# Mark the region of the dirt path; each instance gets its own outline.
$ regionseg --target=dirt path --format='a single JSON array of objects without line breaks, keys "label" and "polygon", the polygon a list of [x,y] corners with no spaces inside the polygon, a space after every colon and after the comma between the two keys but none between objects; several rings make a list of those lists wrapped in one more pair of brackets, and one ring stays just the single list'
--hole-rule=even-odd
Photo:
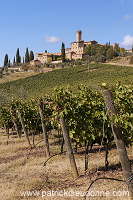
[{"label": "dirt path", "polygon": [[115,63],[110,62],[106,63],[103,64],[117,65],[120,66],[124,66],[133,67],[133,65],[129,64],[126,64],[122,63],[124,64],[120,63]]}]

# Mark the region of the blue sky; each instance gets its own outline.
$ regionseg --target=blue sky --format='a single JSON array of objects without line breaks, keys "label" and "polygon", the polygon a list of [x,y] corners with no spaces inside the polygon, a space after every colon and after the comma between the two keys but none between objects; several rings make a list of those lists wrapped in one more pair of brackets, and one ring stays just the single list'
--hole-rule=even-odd
[{"label": "blue sky", "polygon": [[104,44],[109,41],[112,43],[119,43],[123,47],[127,48],[131,48],[133,41],[133,0],[81,0],[83,1],[75,0],[69,0],[65,1],[61,0],[6,0],[0,0],[0,66],[2,66],[4,60],[5,54],[8,54],[12,63],[14,57],[16,53],[17,48],[19,48],[22,58],[25,54],[25,52],[27,47],[35,53],[43,52],[47,50],[52,53],[55,52],[60,51],[61,46],[61,42],[64,42],[66,47],[70,47],[69,46],[71,42],[75,41],[75,32],[78,30],[82,30],[82,39],[86,41],[95,40],[99,43]]}]

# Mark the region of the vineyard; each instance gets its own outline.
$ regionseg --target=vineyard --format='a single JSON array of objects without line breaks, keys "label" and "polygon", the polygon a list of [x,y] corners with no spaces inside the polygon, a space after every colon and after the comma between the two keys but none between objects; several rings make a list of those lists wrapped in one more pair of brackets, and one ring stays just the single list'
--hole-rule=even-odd
[{"label": "vineyard", "polygon": [[23,97],[24,95],[28,98],[40,97],[43,94],[50,94],[53,90],[53,88],[61,86],[66,87],[68,86],[66,85],[71,85],[73,91],[78,89],[76,88],[81,85],[81,84],[94,86],[97,85],[101,85],[103,82],[108,83],[109,86],[112,86],[118,82],[120,82],[124,84],[131,84],[133,79],[132,80],[133,74],[133,67],[116,66],[105,64],[89,64],[89,68],[90,70],[88,72],[88,66],[84,65],[69,67],[67,67],[63,69],[56,70],[56,69],[52,71],[47,73],[43,73],[22,79],[21,79],[0,84],[0,94],[3,94],[7,96],[14,97],[12,96]]},{"label": "vineyard", "polygon": [[[52,93],[41,97],[28,100],[24,100],[14,97],[10,98],[5,104],[4,98],[0,107],[0,120],[1,128],[5,129],[7,138],[6,143],[10,146],[11,128],[13,134],[16,133],[19,141],[25,137],[29,151],[27,156],[30,160],[30,154],[36,149],[38,144],[42,142],[44,144],[46,160],[44,164],[47,168],[47,164],[52,161],[53,157],[59,154],[61,155],[67,153],[70,160],[71,172],[73,177],[77,178],[80,176],[75,159],[74,154],[78,153],[80,149],[84,150],[84,159],[83,163],[84,167],[84,175],[89,175],[89,163],[91,163],[91,158],[88,162],[88,156],[94,145],[99,144],[99,154],[103,147],[105,150],[103,170],[107,171],[110,167],[109,158],[109,150],[115,145],[119,148],[119,144],[115,144],[114,139],[114,136],[111,131],[120,131],[122,135],[122,140],[127,147],[132,147],[133,137],[133,89],[132,85],[125,85],[117,84],[111,88],[113,100],[106,102],[103,92],[109,89],[105,83],[95,89],[81,84],[75,92],[72,87],[60,87],[55,89]],[[53,137],[53,133],[56,133],[54,140],[59,137],[58,146],[58,151],[55,152],[52,148],[51,137]],[[41,133],[42,139],[39,143],[36,139]],[[96,173],[100,170],[101,166],[97,166]],[[110,109],[113,107],[115,108],[115,113]],[[61,165],[65,167],[65,162]],[[124,158],[126,161],[126,156]]]}]

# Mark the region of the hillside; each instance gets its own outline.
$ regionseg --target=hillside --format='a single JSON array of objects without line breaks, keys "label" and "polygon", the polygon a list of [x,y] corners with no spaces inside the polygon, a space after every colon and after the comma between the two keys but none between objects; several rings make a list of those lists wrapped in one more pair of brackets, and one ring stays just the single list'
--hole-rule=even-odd
[{"label": "hillside", "polygon": [[42,73],[35,75],[22,79],[5,83],[0,84],[0,91],[5,94],[9,95],[18,96],[23,93],[29,97],[35,97],[40,96],[44,94],[49,93],[56,87],[69,85],[74,89],[79,85],[83,84],[90,85],[101,85],[101,83],[106,82],[109,86],[113,85],[119,81],[123,83],[130,84],[132,83],[133,77],[133,67],[118,66],[105,64],[92,64],[89,66],[90,70],[88,72],[88,66],[77,66],[61,69],[45,73]]},{"label": "hillside", "polygon": [[22,72],[16,72],[11,74],[5,75],[4,74],[2,78],[0,78],[0,83],[2,83],[14,81],[19,79],[28,77],[34,75],[39,74],[37,72],[31,71],[26,71]]},{"label": "hillside", "polygon": [[[25,78],[31,76],[39,74],[43,72],[46,73],[44,72],[52,71],[52,69],[50,68],[36,69],[36,67],[32,68],[30,70],[30,68],[26,70],[23,70],[23,69],[19,71],[20,70],[14,70],[14,68],[9,68],[7,73],[4,71],[3,75],[0,79],[0,84],[3,83],[14,81],[16,80]],[[15,69],[17,69],[16,67]]]},{"label": "hillside", "polygon": [[108,62],[110,64],[116,65],[127,66],[132,66],[133,68],[133,64],[130,64],[131,56],[127,56],[125,57],[117,57]]}]

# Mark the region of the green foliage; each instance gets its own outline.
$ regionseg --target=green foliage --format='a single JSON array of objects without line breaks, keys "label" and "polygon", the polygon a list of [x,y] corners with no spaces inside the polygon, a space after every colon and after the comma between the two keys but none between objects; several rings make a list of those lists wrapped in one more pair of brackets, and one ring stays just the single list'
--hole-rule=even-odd
[{"label": "green foliage", "polygon": [[118,54],[120,51],[119,45],[118,47],[117,44],[115,48],[117,49],[113,49],[113,47],[107,44],[108,45],[104,45],[94,44],[92,45],[88,45],[86,49],[86,53],[90,56],[90,60],[89,58],[90,61],[101,62],[105,62],[107,58],[108,59],[111,59],[117,56],[118,56]]},{"label": "green foliage", "polygon": [[104,55],[100,55],[102,56],[99,56],[99,62],[104,63],[106,62],[106,57]]},{"label": "green foliage", "polygon": [[115,51],[112,47],[108,49],[107,54],[107,59],[113,59],[113,58],[118,56],[118,54],[116,50]]},{"label": "green foliage", "polygon": [[29,51],[27,46],[25,56],[25,63],[28,63],[29,61]]},{"label": "green foliage", "polygon": [[0,74],[3,74],[4,68],[5,67],[0,67]]},{"label": "green foliage", "polygon": [[21,59],[19,51],[19,49],[18,47],[16,54],[16,62],[17,64],[21,63]]},{"label": "green foliage", "polygon": [[131,85],[122,85],[119,83],[115,86],[114,91],[114,93],[113,93],[115,100],[115,105],[117,112],[117,114],[114,119],[114,123],[121,128],[123,135],[125,139],[126,145],[132,145],[133,141],[133,86]]},{"label": "green foliage", "polygon": [[65,62],[65,45],[62,41],[61,54],[62,62]]},{"label": "green foliage", "polygon": [[[105,109],[103,98],[100,92],[96,90],[90,88],[84,85],[81,85],[76,92],[73,92],[70,87],[65,88],[63,87],[58,88],[53,91],[51,95],[47,95],[39,100],[43,103],[42,111],[43,109],[45,123],[46,125],[47,131],[53,128],[51,127],[58,128],[59,126],[59,121],[61,116],[64,116],[69,133],[70,137],[76,140],[79,144],[83,144],[86,139],[90,144],[95,140],[102,138],[103,134],[105,138],[108,138],[109,142],[112,143],[112,133],[109,120]],[[113,89],[113,95],[117,114],[112,116],[111,121],[117,126],[121,127],[122,132],[126,145],[128,146],[132,145],[133,137],[133,127],[132,123],[133,115],[133,86],[129,85],[122,86],[124,85],[117,84]],[[27,101],[16,98],[9,100],[6,106],[0,106],[0,121],[1,125],[7,125],[13,122],[13,117],[15,117],[18,124],[18,117],[17,112],[19,111],[23,118],[25,126],[29,131],[32,131],[41,128],[41,122],[38,110],[38,102],[34,99]]]},{"label": "green foliage", "polygon": [[88,45],[86,49],[86,53],[90,56],[91,56],[91,45]]},{"label": "green foliage", "polygon": [[[54,110],[53,115],[57,117],[53,120],[57,127],[58,127],[60,117],[63,116],[65,117],[65,119],[69,133],[70,137],[74,139],[80,144],[84,144],[85,139],[90,144],[96,139],[102,136],[103,132],[104,111],[103,108],[104,107],[103,100],[100,93],[87,87],[83,85],[82,84],[74,94],[70,88],[64,89],[63,87],[56,89],[52,96],[53,102],[54,102],[56,106],[56,110]],[[110,137],[110,141],[112,141],[111,133],[107,123],[108,121],[104,124],[106,128],[104,135],[106,137]],[[57,116],[60,116],[58,119]],[[56,119],[56,124],[55,122]]]},{"label": "green foliage", "polygon": [[121,50],[119,46],[119,44],[115,43],[114,50],[117,50],[115,51],[119,54]]},{"label": "green foliage", "polygon": [[9,61],[8,60],[8,54],[6,54],[5,57],[4,62],[4,66],[7,66]]},{"label": "green foliage", "polygon": [[30,51],[29,61],[34,60],[34,55],[33,51]]},{"label": "green foliage", "polygon": [[51,130],[53,126],[51,125],[55,124],[51,122],[54,120],[53,109],[53,107],[50,101],[51,101],[51,98],[48,96],[44,96],[46,97],[42,97],[39,99],[42,103],[42,110],[44,115],[44,119],[47,131],[50,131]]},{"label": "green foliage", "polygon": [[78,142],[83,143],[85,139],[86,140],[90,142],[90,143],[98,136],[102,133],[102,122],[103,118],[102,114],[103,108],[103,104],[101,100],[100,99],[100,95],[95,91],[91,90],[87,87],[83,86],[80,86],[78,91],[75,95],[71,90],[68,89],[64,91],[63,91],[62,87],[58,92],[58,100],[59,110],[61,113],[64,112],[68,129],[69,129],[70,137],[75,138]]},{"label": "green foliage", "polygon": [[106,61],[107,51],[110,47],[111,46],[106,45],[102,46],[104,45],[94,44],[92,45],[88,45],[86,49],[86,53],[90,56],[89,60],[91,61],[100,62],[104,62]]},{"label": "green foliage", "polygon": [[95,44],[91,45],[91,56],[92,56],[96,55],[98,46],[100,46],[98,44]]},{"label": "green foliage", "polygon": [[52,61],[57,61],[58,56],[56,55],[52,55]]},{"label": "green foliage", "polygon": [[62,86],[66,87],[68,84],[72,86],[72,90],[77,90],[77,87],[82,84],[95,86],[96,85],[102,85],[100,84],[104,82],[106,83],[110,86],[115,84],[119,81],[123,83],[130,84],[132,84],[131,83],[133,79],[133,68],[131,67],[118,66],[103,64],[89,64],[90,71],[88,73],[88,66],[81,65],[79,66],[75,66],[58,70],[55,70],[47,73],[43,73],[29,77],[11,82],[0,84],[0,92],[1,90],[4,92],[5,96],[12,96],[17,95],[17,94],[19,90],[20,86],[24,88],[26,93],[27,93],[29,98],[33,97],[33,98],[38,96],[39,97],[42,95],[47,93],[50,94],[54,87]]},{"label": "green foliage", "polygon": [[6,126],[10,124],[12,120],[12,118],[9,108],[6,106],[0,106],[0,126],[2,127],[6,125]]}]

